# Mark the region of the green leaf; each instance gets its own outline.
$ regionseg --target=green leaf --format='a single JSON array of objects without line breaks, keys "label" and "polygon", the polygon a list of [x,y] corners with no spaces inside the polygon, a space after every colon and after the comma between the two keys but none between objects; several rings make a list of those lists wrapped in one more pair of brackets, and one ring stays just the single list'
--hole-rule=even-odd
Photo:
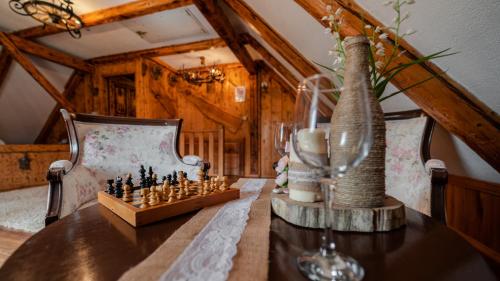
[{"label": "green leaf", "polygon": [[379,99],[379,102],[381,102],[391,97],[408,90],[419,85],[424,83],[436,77],[441,76],[441,74],[435,74],[425,79],[411,85],[405,88],[398,91],[392,93],[384,97]]}]

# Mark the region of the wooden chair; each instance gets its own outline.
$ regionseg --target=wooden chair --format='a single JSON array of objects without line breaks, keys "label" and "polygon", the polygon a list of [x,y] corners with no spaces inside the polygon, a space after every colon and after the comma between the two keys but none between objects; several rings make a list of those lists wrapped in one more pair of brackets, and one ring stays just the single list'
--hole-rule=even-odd
[{"label": "wooden chair", "polygon": [[47,225],[79,209],[87,203],[96,199],[97,192],[104,189],[107,179],[111,179],[131,173],[135,181],[139,179],[139,168],[142,163],[146,168],[151,165],[159,177],[164,175],[171,174],[174,170],[187,172],[188,179],[195,180],[197,171],[201,168],[206,168],[203,162],[191,157],[191,164],[185,164],[178,154],[178,140],[182,122],[182,119],[168,120],[158,120],[100,116],[81,114],[69,114],[66,110],[61,110],[69,135],[71,157],[70,161],[64,160],[53,162],[48,170],[49,188],[47,212],[45,223]]},{"label": "wooden chair", "polygon": [[433,132],[435,121],[420,110],[385,113],[386,127],[386,141],[387,145],[386,156],[386,194],[390,195],[405,203],[405,205],[431,216],[444,224],[446,223],[445,204],[445,187],[447,183],[448,175],[445,165],[442,161],[431,158],[430,151]]}]

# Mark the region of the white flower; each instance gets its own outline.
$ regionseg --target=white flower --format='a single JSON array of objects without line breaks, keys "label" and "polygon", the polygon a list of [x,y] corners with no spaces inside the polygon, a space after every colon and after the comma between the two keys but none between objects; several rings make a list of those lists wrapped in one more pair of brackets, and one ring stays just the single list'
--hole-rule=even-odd
[{"label": "white flower", "polygon": [[375,67],[378,68],[382,68],[383,66],[383,62],[381,61],[376,61],[375,63]]},{"label": "white flower", "polygon": [[375,48],[380,49],[382,48],[383,50],[384,47],[382,43],[380,42],[378,42],[375,46]]},{"label": "white flower", "polygon": [[411,5],[411,4],[415,4],[415,1],[413,0],[406,0],[406,2],[405,0],[406,4]]},{"label": "white flower", "polygon": [[406,50],[402,51],[398,54],[398,58],[399,57],[406,53]]},{"label": "white flower", "polygon": [[344,10],[340,7],[336,10],[335,15],[337,17],[339,17],[343,11]]},{"label": "white flower", "polygon": [[328,16],[323,16],[321,20],[324,21],[328,20]]},{"label": "white flower", "polygon": [[373,32],[378,33],[382,32],[381,31],[381,30],[380,26],[376,26],[375,31]]},{"label": "white flower", "polygon": [[371,25],[367,24],[366,26],[365,24],[365,29],[370,29],[373,27]]},{"label": "white flower", "polygon": [[331,56],[337,56],[337,51],[335,50],[329,50],[329,53],[327,53]]},{"label": "white flower", "polygon": [[324,31],[325,34],[327,34],[331,33],[332,29],[330,28],[325,28]]},{"label": "white flower", "polygon": [[331,5],[327,5],[326,7],[326,11],[329,12],[333,11],[332,10],[332,6]]},{"label": "white flower", "polygon": [[379,39],[383,40],[387,40],[388,36],[386,33],[382,33],[379,37]]},{"label": "white flower", "polygon": [[283,172],[283,170],[287,167],[289,159],[287,155],[285,155],[279,160],[275,169],[276,172],[279,173]]},{"label": "white flower", "polygon": [[381,48],[377,50],[376,53],[377,56],[385,56],[385,50],[382,48]]},{"label": "white flower", "polygon": [[392,4],[394,2],[392,1],[387,1],[383,3],[383,5],[388,6]]},{"label": "white flower", "polygon": [[370,40],[369,41],[370,45],[373,46],[375,45],[374,41]]},{"label": "white flower", "polygon": [[288,173],[286,172],[279,174],[276,179],[275,182],[277,185],[282,187],[283,186],[288,182]]}]

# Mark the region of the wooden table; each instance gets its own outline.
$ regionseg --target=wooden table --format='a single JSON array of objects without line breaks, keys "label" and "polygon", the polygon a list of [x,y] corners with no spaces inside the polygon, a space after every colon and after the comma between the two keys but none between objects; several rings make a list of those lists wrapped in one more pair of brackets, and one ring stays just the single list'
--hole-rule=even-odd
[{"label": "wooden table", "polygon": [[[132,227],[102,206],[96,205],[77,212],[49,226],[30,238],[8,259],[0,270],[0,280],[116,280],[127,270],[137,264],[149,255],[179,227],[195,214],[188,214],[136,229]],[[385,233],[335,233],[334,239],[339,250],[356,258],[365,268],[367,273],[364,280],[484,280],[495,280],[495,277],[481,256],[464,240],[452,231],[429,218],[407,208],[408,225],[401,229]],[[305,249],[316,249],[320,243],[320,231],[295,227],[273,215],[270,236],[270,263],[269,280],[305,280],[295,265],[295,257]]]}]

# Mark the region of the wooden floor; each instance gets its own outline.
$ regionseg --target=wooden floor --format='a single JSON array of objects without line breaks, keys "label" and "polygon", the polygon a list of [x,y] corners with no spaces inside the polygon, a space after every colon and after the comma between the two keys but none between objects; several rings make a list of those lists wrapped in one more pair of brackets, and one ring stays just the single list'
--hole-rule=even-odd
[{"label": "wooden floor", "polygon": [[23,243],[32,235],[30,233],[11,231],[0,228],[0,268],[7,258]]}]

